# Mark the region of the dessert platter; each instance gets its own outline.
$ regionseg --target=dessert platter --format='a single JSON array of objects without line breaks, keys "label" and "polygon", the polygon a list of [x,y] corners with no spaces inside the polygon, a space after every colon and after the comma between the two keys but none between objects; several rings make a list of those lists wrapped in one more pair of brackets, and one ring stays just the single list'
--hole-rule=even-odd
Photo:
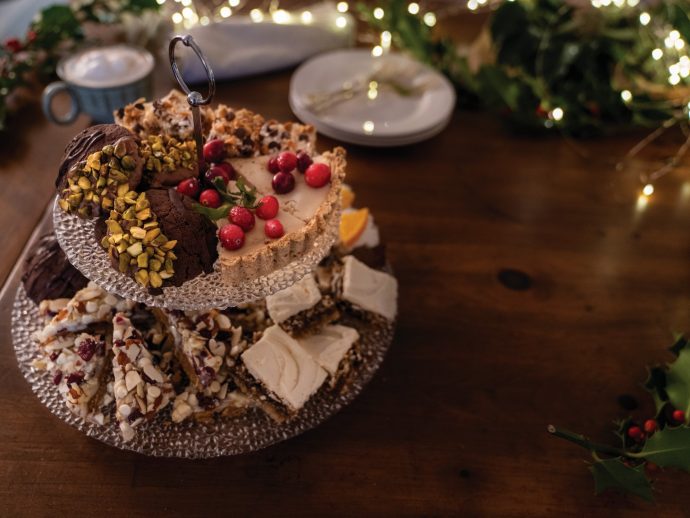
[{"label": "dessert platter", "polygon": [[[354,207],[354,192],[345,183],[345,150],[317,153],[313,127],[265,120],[258,114],[221,105],[203,108],[203,161],[199,161],[192,112],[183,93],[176,91],[150,103],[142,99],[115,112],[115,124],[93,126],[77,135],[67,147],[57,173],[53,226],[28,252],[12,309],[12,337],[20,369],[39,399],[52,413],[90,436],[117,447],[151,455],[197,458],[236,454],[259,449],[312,428],[350,402],[377,371],[392,340],[397,310],[397,282],[391,272],[370,210]],[[215,294],[204,299],[203,286],[212,286]],[[222,294],[240,285],[229,297]]]}]

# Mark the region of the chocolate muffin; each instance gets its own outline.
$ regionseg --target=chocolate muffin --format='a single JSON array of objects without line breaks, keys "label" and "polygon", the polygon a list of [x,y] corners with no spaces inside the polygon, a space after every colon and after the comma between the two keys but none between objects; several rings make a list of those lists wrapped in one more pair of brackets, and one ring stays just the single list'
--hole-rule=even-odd
[{"label": "chocolate muffin", "polygon": [[[115,145],[118,140],[125,139],[128,143],[127,150],[130,155],[136,151],[135,157],[138,157],[139,138],[127,129],[115,124],[101,124],[87,128],[75,136],[67,146],[62,157],[56,182],[58,192],[65,188],[66,179],[68,174],[73,167],[83,161],[91,154],[101,150],[107,145]],[[137,165],[129,175],[130,179],[130,188],[134,189],[140,182],[143,169],[143,161],[137,159]]]},{"label": "chocolate muffin", "polygon": [[30,255],[26,258],[23,268],[22,282],[29,298],[38,304],[43,300],[71,297],[79,290],[87,285],[88,281],[68,260],[57,241],[54,233],[43,235]]},{"label": "chocolate muffin", "polygon": [[177,257],[174,264],[175,273],[171,280],[173,285],[178,286],[202,273],[210,273],[217,258],[217,248],[216,227],[210,223],[207,219],[192,208],[194,201],[190,198],[182,195],[173,189],[151,189],[145,192],[152,212],[156,215],[161,231],[170,240],[177,240],[177,245],[174,250]]}]

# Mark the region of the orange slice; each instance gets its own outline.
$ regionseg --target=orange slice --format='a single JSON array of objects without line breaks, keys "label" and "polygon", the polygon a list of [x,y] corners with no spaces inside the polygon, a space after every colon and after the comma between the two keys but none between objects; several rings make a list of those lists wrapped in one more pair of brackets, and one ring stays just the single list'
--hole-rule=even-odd
[{"label": "orange slice", "polygon": [[367,208],[364,208],[353,211],[344,212],[341,217],[339,233],[340,233],[340,241],[347,247],[353,246],[365,230],[369,216],[369,211]]},{"label": "orange slice", "polygon": [[347,185],[343,183],[341,191],[341,205],[344,210],[351,207],[353,203],[355,198],[355,194],[353,190]]}]

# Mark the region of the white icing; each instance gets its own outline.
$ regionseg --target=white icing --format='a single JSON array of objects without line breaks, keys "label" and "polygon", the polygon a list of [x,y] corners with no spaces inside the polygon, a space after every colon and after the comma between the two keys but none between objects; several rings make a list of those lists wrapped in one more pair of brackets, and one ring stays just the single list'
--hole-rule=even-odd
[{"label": "white icing", "polygon": [[370,268],[366,265],[352,256],[344,257],[343,290],[343,298],[348,301],[364,309],[381,315],[388,319],[393,320],[397,312],[397,280],[390,275]]},{"label": "white icing", "polygon": [[295,411],[302,407],[312,394],[316,392],[323,383],[327,376],[326,372],[297,342],[278,326],[274,325],[264,331],[262,338],[242,354],[241,358],[250,374],[260,381],[263,385],[288,406]]},{"label": "white icing", "polygon": [[283,322],[292,316],[302,311],[312,307],[321,300],[321,294],[312,274],[308,274],[295,284],[266,298],[267,310],[272,320],[277,324]]},{"label": "white icing", "polygon": [[339,365],[343,358],[355,341],[359,338],[359,334],[356,329],[350,327],[339,325],[327,325],[318,334],[312,335],[298,340],[298,342],[303,349],[308,352],[313,359],[331,375],[335,375]]}]

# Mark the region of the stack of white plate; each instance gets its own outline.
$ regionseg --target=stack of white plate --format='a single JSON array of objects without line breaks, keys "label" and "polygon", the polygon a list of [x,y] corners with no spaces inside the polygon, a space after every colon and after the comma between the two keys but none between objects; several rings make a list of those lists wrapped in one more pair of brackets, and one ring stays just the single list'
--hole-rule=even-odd
[{"label": "stack of white plate", "polygon": [[[401,146],[418,142],[431,138],[443,130],[450,120],[456,101],[454,87],[445,77],[429,67],[401,54],[387,54],[381,57],[373,57],[370,51],[362,49],[350,49],[325,53],[311,59],[300,66],[291,79],[289,102],[294,114],[304,122],[315,126],[318,132],[338,140],[359,145],[379,147]],[[316,98],[325,94],[334,96],[347,90],[354,93],[351,98],[319,107],[314,103]]]}]

